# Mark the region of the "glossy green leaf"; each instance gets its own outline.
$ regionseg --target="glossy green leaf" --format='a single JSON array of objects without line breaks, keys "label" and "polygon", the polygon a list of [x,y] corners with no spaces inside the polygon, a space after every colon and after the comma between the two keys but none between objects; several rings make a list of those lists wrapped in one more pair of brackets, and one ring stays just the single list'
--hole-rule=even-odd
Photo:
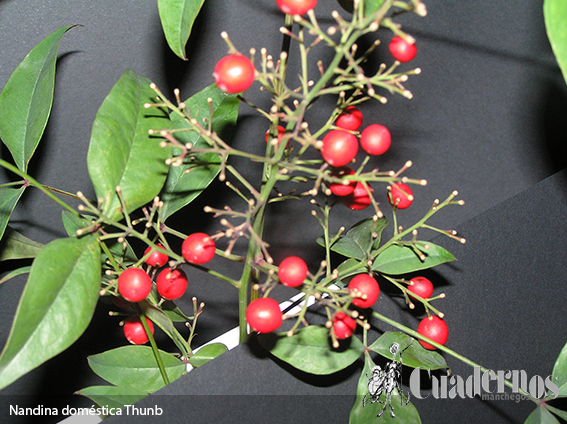
[{"label": "glossy green leaf", "polygon": [[545,0],[543,6],[544,17],[547,34],[554,54],[562,72],[565,80],[567,81],[567,3],[563,0]]},{"label": "glossy green leaf", "polygon": [[[214,153],[189,155],[194,159],[189,163],[185,163],[180,166],[171,166],[168,176],[160,196],[164,204],[160,213],[163,220],[191,202],[212,182],[219,172],[220,157]],[[214,83],[193,96],[184,102],[191,115],[199,122],[210,118],[210,108],[214,109],[212,124],[212,129],[216,134],[221,134],[236,123],[240,101],[235,96],[222,92]],[[207,148],[211,146],[194,130],[175,132],[176,138],[184,144],[190,143],[196,148]],[[172,127],[176,129],[189,129],[190,125],[182,118],[175,114],[171,114]],[[180,155],[179,149],[174,149],[174,156]],[[210,107],[208,103],[209,98],[212,102]]]},{"label": "glossy green leaf", "polygon": [[19,268],[10,272],[0,279],[0,284],[2,284],[17,276],[29,273],[31,269],[31,266],[24,266],[26,267]]},{"label": "glossy green leaf", "polygon": [[[131,387],[145,393],[153,393],[165,385],[151,347],[147,346],[132,345],[118,348],[88,357],[89,366],[100,377],[116,386]],[[183,362],[172,355],[160,350],[159,352],[169,379],[172,382],[186,373],[186,366]]]},{"label": "glossy green leaf", "polygon": [[181,352],[188,353],[190,349],[186,341],[173,324],[172,319],[165,312],[146,301],[143,301],[138,304],[144,314],[167,334],[176,345]]},{"label": "glossy green leaf", "polygon": [[434,267],[440,264],[456,260],[452,254],[443,248],[432,243],[427,242],[428,249],[421,248],[419,251],[425,255],[423,261],[413,249],[407,246],[394,244],[388,247],[381,253],[376,258],[372,266],[372,270],[393,275],[400,275]]},{"label": "glossy green leaf", "polygon": [[[389,350],[392,343],[398,343],[402,352],[403,349],[402,358],[403,365],[414,368],[420,367],[424,369],[435,370],[448,368],[445,359],[437,352],[428,350],[422,347],[418,341],[403,333],[397,332],[386,332],[369,347],[369,349],[392,361],[392,355]],[[400,359],[398,354],[397,359]]]},{"label": "glossy green leaf", "polygon": [[271,333],[258,335],[259,344],[276,357],[281,360],[304,372],[319,375],[331,374],[346,368],[355,362],[364,351],[364,347],[359,339],[351,336],[349,348],[337,350],[333,349],[329,337],[329,330],[323,326],[312,325],[296,331],[292,337],[287,337],[287,332],[275,334]]},{"label": "glossy green leaf", "polygon": [[16,165],[21,170],[26,172],[28,164],[38,145],[45,129],[52,108],[55,79],[55,71],[58,48],[63,35],[74,26],[66,26],[57,30],[47,37],[34,47],[12,74],[0,94],[0,138],[9,149]]},{"label": "glossy green leaf", "polygon": [[45,245],[34,241],[26,237],[9,227],[8,226],[0,243],[0,261],[16,259],[26,259],[35,258]]},{"label": "glossy green leaf", "polygon": [[560,424],[560,422],[547,410],[545,406],[542,405],[537,407],[528,417],[524,423],[525,424]]},{"label": "glossy green leaf", "polygon": [[144,108],[144,104],[153,102],[154,91],[150,89],[150,81],[130,71],[126,71],[103,102],[96,116],[93,126],[87,160],[89,173],[98,199],[103,199],[102,211],[112,219],[121,219],[122,209],[115,187],[120,186],[127,209],[131,212],[152,200],[160,192],[166,179],[168,168],[164,161],[171,155],[171,149],[160,147],[160,139],[150,136],[149,129],[158,130],[170,127],[169,118],[162,108]]},{"label": "glossy green leaf", "polygon": [[158,9],[161,22],[165,37],[170,48],[177,56],[184,60],[187,60],[185,48],[190,35],[195,20],[205,0],[158,0]]},{"label": "glossy green leaf", "polygon": [[34,261],[29,278],[19,303],[8,340],[0,357],[0,388],[4,387],[23,375],[64,350],[77,340],[85,330],[90,322],[98,299],[101,273],[99,244],[94,237],[56,239],[44,247]]},{"label": "glossy green leaf", "polygon": [[[382,392],[378,402],[373,402],[369,392],[369,385],[372,367],[375,365],[369,357],[365,357],[365,364],[358,382],[357,389],[356,399],[349,417],[349,424],[385,423],[394,424],[398,423],[411,424],[417,424],[421,423],[418,411],[411,402],[406,404],[407,396],[404,392],[405,400],[403,400],[398,391],[395,389],[391,399],[391,404],[394,410],[395,417],[392,417],[389,404],[385,402],[385,397]],[[383,411],[381,418],[377,415]]]},{"label": "glossy green leaf", "polygon": [[19,189],[15,189],[7,188],[0,190],[0,239],[2,239],[12,213],[16,205],[25,190],[25,186]]},{"label": "glossy green leaf", "polygon": [[559,388],[559,392],[558,397],[567,397],[567,343],[562,349],[555,362],[552,373],[552,376],[556,378],[555,384],[557,384]]},{"label": "glossy green leaf", "polygon": [[171,321],[176,322],[188,322],[193,318],[188,316],[180,310],[178,306],[172,301],[164,301],[161,305],[161,310],[168,316]]},{"label": "glossy green leaf", "polygon": [[220,343],[214,343],[204,346],[200,349],[190,358],[189,363],[194,367],[198,367],[204,364],[226,352],[228,349],[224,344]]},{"label": "glossy green leaf", "polygon": [[349,258],[353,258],[363,260],[367,258],[372,248],[377,248],[380,242],[382,231],[387,227],[388,223],[387,218],[382,218],[375,221],[371,217],[357,223],[343,235],[331,246],[331,250]]},{"label": "glossy green leaf", "polygon": [[105,407],[108,409],[122,409],[127,405],[131,405],[149,395],[148,394],[129,387],[111,386],[92,386],[80,390],[74,394],[81,395],[87,397],[101,407]]}]

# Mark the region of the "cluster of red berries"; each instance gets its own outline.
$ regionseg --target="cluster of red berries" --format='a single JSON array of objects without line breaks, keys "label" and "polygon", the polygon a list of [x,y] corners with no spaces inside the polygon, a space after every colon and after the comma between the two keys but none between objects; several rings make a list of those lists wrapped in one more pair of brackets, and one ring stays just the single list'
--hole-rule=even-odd
[{"label": "cluster of red berries", "polygon": [[[366,274],[358,274],[349,282],[348,289],[352,297],[352,304],[359,308],[366,309],[372,307],[376,302],[380,293],[380,288],[378,283],[372,275]],[[350,338],[355,330],[357,325],[355,319],[342,311],[338,311],[328,325],[332,330],[335,337],[339,340]]]},{"label": "cluster of red berries", "polygon": [[[147,298],[153,287],[152,279],[147,272],[140,268],[133,267],[125,270],[118,276],[118,292],[124,300],[133,303],[140,302]],[[182,255],[187,262],[199,265],[209,262],[215,255],[215,242],[206,233],[195,233],[188,236],[182,244]],[[164,300],[174,300],[180,298],[185,293],[188,283],[187,277],[183,269],[166,267],[158,274],[155,284],[158,293]],[[139,315],[134,315],[127,319],[124,325],[124,332],[127,339],[134,344],[145,344],[148,339]],[[169,259],[168,255],[148,247],[144,253],[146,257],[145,263],[151,267],[158,268],[165,266]],[[148,327],[153,335],[153,324],[148,320]],[[161,244],[156,245],[161,248]]]},{"label": "cluster of red berries", "polygon": [[[422,335],[427,337],[440,345],[444,345],[448,338],[448,327],[445,321],[438,316],[433,315],[423,318],[418,326],[417,332]],[[412,293],[424,299],[430,298],[434,290],[433,284],[427,278],[419,276],[411,279],[408,288],[411,297],[415,298]],[[418,342],[425,348],[434,351],[435,347],[428,343],[421,340]]]},{"label": "cluster of red berries", "polygon": [[[363,114],[354,106],[350,105],[335,119],[335,125],[338,129],[331,130],[323,139],[322,154],[325,161],[334,168],[330,174],[334,177],[341,178],[356,174],[354,170],[347,166],[357,154],[359,145],[357,137],[351,131],[357,131],[362,126]],[[372,203],[371,198],[372,191],[371,187],[359,181],[345,179],[344,183],[334,182],[329,184],[330,191],[341,198],[344,204],[352,210],[363,210]],[[388,150],[391,144],[391,134],[385,126],[378,124],[371,124],[360,133],[360,145],[369,155],[382,155]],[[410,206],[413,201],[413,193],[409,186],[401,182],[392,185],[389,190],[388,201],[398,209],[404,209]]]},{"label": "cluster of red berries", "polygon": [[[253,330],[262,333],[268,333],[276,330],[281,325],[283,318],[279,305],[275,300],[266,297],[252,301],[247,308],[246,315],[247,322]],[[283,260],[278,267],[278,277],[280,282],[284,285],[290,287],[297,287],[303,284],[308,274],[308,267],[304,260],[294,255]]]}]

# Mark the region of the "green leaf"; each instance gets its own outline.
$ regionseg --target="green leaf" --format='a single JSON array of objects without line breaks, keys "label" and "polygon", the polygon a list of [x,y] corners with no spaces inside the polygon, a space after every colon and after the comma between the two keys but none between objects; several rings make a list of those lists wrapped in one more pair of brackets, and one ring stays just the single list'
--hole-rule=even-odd
[{"label": "green leaf", "polygon": [[559,388],[559,393],[557,397],[567,397],[567,344],[565,344],[557,358],[552,371],[552,376],[556,378],[555,384],[557,384]]},{"label": "green leaf", "polygon": [[29,278],[19,303],[8,340],[0,357],[0,388],[5,387],[23,375],[64,350],[77,340],[87,327],[93,315],[99,293],[101,269],[99,245],[95,237],[56,239],[43,248],[33,263]]},{"label": "green leaf", "polygon": [[[117,386],[130,387],[146,393],[153,393],[165,385],[151,347],[145,346],[137,346],[131,345],[118,348],[88,357],[89,366],[99,376],[105,380]],[[159,352],[169,379],[172,382],[186,373],[186,365],[174,356],[160,350]]]},{"label": "green leaf", "polygon": [[17,276],[29,273],[31,269],[31,266],[27,266],[14,270],[10,272],[0,279],[0,284],[2,284]]},{"label": "green leaf", "polygon": [[331,250],[349,258],[353,258],[361,260],[365,260],[368,256],[372,248],[377,248],[380,242],[382,231],[387,227],[388,223],[387,219],[383,218],[376,220],[369,218],[357,223],[343,235],[331,246]]},{"label": "green leaf", "polygon": [[565,80],[567,81],[567,3],[563,0],[545,0],[543,6],[544,18],[547,34],[554,54],[562,72]]},{"label": "green leaf", "polygon": [[545,407],[551,412],[559,417],[564,420],[567,420],[567,411],[562,410],[551,406],[552,405],[546,404]]},{"label": "green leaf", "polygon": [[194,367],[198,367],[204,364],[226,352],[228,349],[224,344],[220,343],[214,343],[204,346],[200,349],[190,358],[189,363]]},{"label": "green leaf", "polygon": [[398,343],[401,351],[407,348],[402,354],[402,361],[403,365],[414,368],[420,367],[425,369],[434,370],[448,368],[445,359],[439,353],[425,349],[414,339],[404,333],[394,332],[386,332],[369,347],[369,349],[392,361],[392,355],[389,350],[393,342]]},{"label": "green leaf", "polygon": [[[344,261],[336,268],[341,278],[345,278],[351,275],[356,274],[365,269],[365,265],[359,261],[351,258]],[[352,269],[357,265],[359,266],[353,271],[346,273],[346,271]]]},{"label": "green leaf", "polygon": [[312,325],[296,331],[292,337],[287,337],[287,332],[275,334],[258,334],[258,340],[261,346],[279,359],[304,372],[319,375],[331,374],[346,368],[355,362],[364,351],[364,347],[359,339],[351,336],[350,345],[346,349],[336,350],[332,348],[329,339],[329,330],[323,326]]},{"label": "green leaf", "polygon": [[16,259],[24,259],[35,258],[45,245],[34,241],[26,237],[9,227],[8,226],[0,243],[0,261]]},{"label": "green leaf", "polygon": [[165,300],[161,305],[161,310],[174,322],[189,322],[192,318],[183,313],[173,301],[169,301]]},{"label": "green leaf", "polygon": [[55,79],[55,68],[59,44],[63,36],[72,26],[66,26],[57,30],[48,36],[35,47],[30,52],[12,74],[0,94],[0,137],[11,153],[15,163],[20,170],[26,172],[29,162],[37,147],[45,129],[52,108]]},{"label": "green leaf", "polygon": [[524,423],[525,424],[559,424],[559,421],[547,410],[545,406],[538,406],[528,417]]},{"label": "green leaf", "polygon": [[372,266],[372,270],[393,275],[397,275],[409,273],[420,270],[434,267],[440,264],[456,260],[454,256],[443,248],[432,243],[427,242],[428,249],[421,248],[420,251],[426,257],[422,260],[413,249],[407,246],[394,244],[388,247],[381,253],[376,258]]},{"label": "green leaf", "polygon": [[113,219],[120,219],[122,215],[122,207],[116,192],[116,186],[120,187],[129,213],[152,200],[160,191],[166,179],[168,168],[164,161],[170,156],[171,149],[160,147],[160,140],[150,136],[149,130],[159,130],[169,127],[169,119],[165,111],[160,108],[144,108],[144,104],[153,102],[154,92],[150,87],[150,81],[127,70],[105,99],[98,112],[93,125],[87,160],[89,174],[94,186],[97,198],[103,199],[102,212]]},{"label": "green leaf", "polygon": [[186,44],[189,38],[193,24],[205,0],[158,0],[158,6],[159,14],[163,30],[168,44],[171,50],[179,57],[184,60],[187,60],[185,49]]},{"label": "green leaf", "polygon": [[370,16],[371,14],[375,14],[383,4],[385,0],[364,0],[364,6],[365,10],[364,11],[365,16]]},{"label": "green leaf", "polygon": [[[171,166],[167,179],[160,195],[160,199],[165,203],[161,211],[161,220],[165,219],[191,202],[212,182],[219,172],[220,158],[215,152],[206,154],[191,154],[192,159],[191,163],[184,163],[180,166]],[[187,108],[198,122],[203,122],[203,118],[210,119],[210,108],[214,109],[212,124],[212,130],[219,135],[229,127],[235,124],[238,116],[239,101],[235,95],[229,95],[221,91],[214,83],[193,96],[185,102]],[[189,130],[190,124],[176,114],[171,114],[173,128],[186,131],[180,131],[175,133],[176,138],[183,144],[191,143],[195,148],[209,148],[209,144],[195,131]],[[174,148],[174,156],[180,155],[180,150]],[[207,103],[209,99],[213,100],[211,106]]]},{"label": "green leaf", "polygon": [[168,335],[176,345],[180,351],[186,354],[190,351],[190,349],[186,341],[174,326],[171,318],[165,312],[146,301],[143,301],[138,304],[145,315]]},{"label": "green leaf", "polygon": [[127,405],[131,405],[149,395],[148,394],[129,387],[111,386],[92,386],[80,390],[74,394],[81,395],[87,397],[101,407],[120,409],[124,408]]},{"label": "green leaf", "polygon": [[[391,416],[389,403],[385,402],[385,397],[383,392],[380,397],[380,402],[372,402],[368,387],[370,379],[372,367],[375,365],[369,357],[365,357],[365,364],[358,382],[356,399],[350,414],[349,420],[349,424],[386,423],[394,424],[398,423],[411,424],[417,424],[421,423],[418,411],[411,403],[406,404],[406,400],[402,400],[402,398],[396,389],[394,390],[391,400],[391,404],[394,409],[395,418]],[[381,417],[377,416],[384,408],[384,411]],[[408,395],[404,393],[406,399]],[[366,402],[363,401],[366,396]]]},{"label": "green leaf", "polygon": [[[8,188],[0,190],[0,239],[2,239],[12,213],[16,205],[23,193],[26,187],[22,187],[19,189],[12,189]],[[0,114],[1,117],[1,111]]]}]

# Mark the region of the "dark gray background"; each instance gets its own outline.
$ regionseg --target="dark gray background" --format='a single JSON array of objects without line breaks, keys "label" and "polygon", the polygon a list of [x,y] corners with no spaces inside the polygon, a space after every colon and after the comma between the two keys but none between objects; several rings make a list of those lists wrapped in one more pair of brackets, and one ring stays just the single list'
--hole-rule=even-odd
[{"label": "dark gray background", "polygon": [[[429,1],[427,18],[410,15],[399,18],[404,28],[418,39],[418,55],[411,65],[423,70],[406,84],[415,97],[411,100],[388,95],[388,105],[364,104],[365,125],[376,122],[389,126],[394,140],[390,151],[373,163],[381,169],[398,169],[410,158],[414,163],[407,176],[428,179],[428,186],[415,189],[416,203],[400,217],[408,225],[423,215],[434,198],[443,198],[456,188],[467,204],[445,210],[433,221],[440,226],[462,230],[469,241],[464,247],[453,241],[443,241],[460,258],[459,266],[442,268],[438,282],[453,290],[442,306],[453,319],[449,346],[490,367],[522,368],[531,356],[532,374],[549,372],[553,360],[566,339],[563,331],[542,332],[541,325],[557,326],[565,303],[549,306],[552,284],[563,283],[561,254],[555,262],[564,235],[563,196],[550,203],[536,184],[566,166],[567,89],[547,42],[540,0],[455,2]],[[156,1],[119,2],[97,1],[0,0],[0,52],[0,88],[30,49],[51,32],[64,25],[82,24],[65,35],[61,43],[54,106],[46,134],[30,165],[30,173],[42,183],[70,191],[92,194],[85,161],[95,112],[118,79],[127,68],[154,81],[167,94],[178,86],[184,99],[213,82],[211,73],[217,60],[227,52],[219,33],[225,29],[239,50],[265,47],[276,56],[282,42],[278,29],[284,19],[272,0],[207,0],[187,48],[189,61],[183,62],[169,52],[160,28]],[[107,317],[108,306],[101,305],[87,333],[69,350],[0,392],[6,405],[24,394],[26,404],[91,404],[70,393],[100,381],[90,373],[85,357],[124,343],[117,319]],[[292,253],[317,262],[322,254],[313,241],[322,231],[309,215],[310,206],[305,201],[272,207],[266,232],[275,262]],[[193,294],[208,304],[197,345],[236,325],[235,290],[194,272],[186,302]],[[32,239],[45,243],[64,234],[59,207],[38,191],[28,190],[14,213],[12,226]],[[344,395],[344,403],[327,400],[348,415],[355,372],[332,381],[299,383],[271,360],[266,372],[280,374],[280,395],[298,393],[317,394],[320,401],[327,394]],[[181,231],[215,231],[219,225],[201,211],[204,205],[221,206],[238,202],[221,184],[215,184],[185,212],[171,218]],[[234,368],[254,359],[244,346],[214,362],[229,367],[222,377],[235,380],[245,393],[259,393],[277,377],[241,377]],[[233,140],[234,146],[262,153],[267,122],[243,105],[242,118]],[[0,285],[0,343],[6,341],[23,280]],[[466,422],[464,414],[448,419],[450,410],[463,410],[457,401],[439,401],[424,409],[424,422]],[[206,375],[205,368],[174,385],[173,394],[196,393],[190,379],[199,379],[212,385],[203,392],[213,394],[220,374]],[[332,229],[350,225],[370,214],[337,207]],[[333,0],[320,0],[316,9],[323,23],[330,21],[330,11],[338,7]],[[382,31],[383,41],[370,68],[391,60],[385,48],[391,35]],[[309,117],[315,125],[329,113],[333,100],[319,104]],[[498,413],[483,422],[518,422],[527,415],[523,409],[517,418]],[[551,193],[564,192],[563,173],[554,178]],[[255,90],[246,96],[266,107],[268,98]],[[509,344],[505,325],[513,326],[517,344]],[[319,49],[314,56],[328,62],[329,50]],[[532,311],[530,305],[539,292],[546,294]],[[228,400],[208,398],[202,405],[224,403]],[[223,261],[215,260],[215,266],[232,268]],[[407,324],[416,326],[417,319],[409,316]],[[393,314],[402,314],[391,300]],[[539,325],[533,325],[528,317],[537,317]],[[500,361],[513,351],[512,361]],[[250,176],[260,168],[247,167]],[[534,340],[534,346],[525,346],[524,340]],[[512,197],[529,189],[524,198]],[[2,149],[2,157],[9,158],[9,151]],[[319,391],[320,386],[332,386],[328,391]],[[543,288],[534,291],[534,280]],[[498,316],[507,324],[495,324]],[[376,184],[375,193],[385,188]],[[517,306],[522,298],[528,305]],[[550,234],[559,238],[550,243]],[[481,281],[482,290],[473,286]]]}]

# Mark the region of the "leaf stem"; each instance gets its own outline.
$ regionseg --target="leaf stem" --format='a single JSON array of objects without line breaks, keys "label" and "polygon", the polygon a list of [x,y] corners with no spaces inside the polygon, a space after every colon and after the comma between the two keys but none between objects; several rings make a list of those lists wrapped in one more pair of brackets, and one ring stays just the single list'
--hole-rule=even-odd
[{"label": "leaf stem", "polygon": [[13,165],[9,163],[2,159],[0,159],[0,166],[5,168],[18,175],[28,181],[29,185],[33,186],[37,188],[53,200],[58,204],[78,217],[80,216],[79,212],[72,207],[55,196],[51,191],[28,174],[22,171]]}]

